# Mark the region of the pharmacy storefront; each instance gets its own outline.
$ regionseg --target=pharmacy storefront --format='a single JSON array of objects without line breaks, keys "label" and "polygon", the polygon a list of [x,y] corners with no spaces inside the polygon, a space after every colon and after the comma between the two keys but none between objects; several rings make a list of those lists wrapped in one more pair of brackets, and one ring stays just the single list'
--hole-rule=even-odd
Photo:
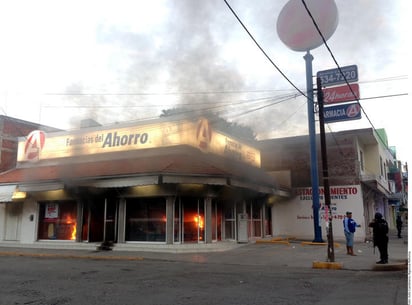
[{"label": "pharmacy storefront", "polygon": [[221,241],[233,241],[244,242],[272,234],[272,213],[266,203],[276,198],[284,199],[289,196],[288,192],[277,188],[275,182],[260,167],[260,152],[252,146],[214,130],[208,120],[201,118],[197,120],[161,121],[141,124],[137,123],[122,124],[81,129],[76,131],[47,133],[36,131],[19,141],[16,169],[0,175],[0,221],[5,224],[0,229],[0,243],[54,243],[69,242],[74,244],[95,243],[109,243],[115,245],[210,243]]}]

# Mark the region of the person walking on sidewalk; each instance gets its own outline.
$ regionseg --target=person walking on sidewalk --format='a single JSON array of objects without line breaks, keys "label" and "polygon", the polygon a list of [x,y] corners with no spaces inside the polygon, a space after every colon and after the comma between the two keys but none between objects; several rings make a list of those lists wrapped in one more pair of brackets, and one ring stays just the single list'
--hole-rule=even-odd
[{"label": "person walking on sidewalk", "polygon": [[346,240],[346,244],[347,252],[348,255],[356,256],[356,255],[353,250],[354,238],[354,234],[356,230],[356,227],[360,227],[352,217],[352,212],[348,211],[347,210],[346,215],[346,216],[343,221],[344,232]]},{"label": "person walking on sidewalk", "polygon": [[369,227],[373,228],[373,237],[374,247],[378,247],[378,249],[380,253],[380,261],[377,262],[377,264],[387,264],[388,262],[388,237],[387,235],[389,230],[388,225],[386,221],[383,217],[381,213],[377,212],[374,219],[369,223]]}]

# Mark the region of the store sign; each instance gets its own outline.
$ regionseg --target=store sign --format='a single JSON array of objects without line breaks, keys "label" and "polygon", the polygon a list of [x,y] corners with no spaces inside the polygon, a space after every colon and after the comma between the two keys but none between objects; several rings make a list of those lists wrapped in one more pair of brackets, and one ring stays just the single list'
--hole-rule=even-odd
[{"label": "store sign", "polygon": [[254,166],[260,167],[260,151],[233,138],[227,136],[212,129],[207,119],[202,118],[197,121],[180,121],[155,124],[139,125],[128,126],[90,131],[80,130],[76,132],[61,132],[49,133],[44,136],[40,145],[32,143],[31,137],[19,139],[18,158],[18,162],[23,162],[32,161],[31,155],[27,155],[27,147],[33,147],[35,144],[36,161],[97,154],[120,152],[152,148],[156,148],[180,145],[188,145],[202,150],[203,151],[234,158],[240,161],[248,163]]},{"label": "store sign", "polygon": [[[361,199],[362,193],[360,187],[356,185],[336,186],[330,187],[331,207],[332,218],[339,221],[343,221],[346,211],[352,211],[356,215],[362,215],[362,210],[360,209],[358,204]],[[299,201],[303,203],[307,202],[308,206],[312,203],[312,188],[297,188],[295,192]],[[325,215],[325,204],[324,187],[319,187],[319,195],[321,206],[320,211],[322,220],[329,219]],[[312,219],[312,208],[307,209],[301,209],[300,213],[296,215],[296,219],[300,221],[305,220]]]},{"label": "store sign", "polygon": [[317,77],[321,79],[321,82],[322,86],[329,86],[341,84],[348,82],[357,82],[358,80],[358,70],[356,65],[352,65],[348,66],[320,71],[317,73]]},{"label": "store sign", "polygon": [[347,85],[340,86],[327,88],[323,89],[324,104],[332,104],[336,103],[347,102],[356,100],[360,98],[359,90],[359,86],[356,82],[355,84],[351,84],[350,87]]},{"label": "store sign", "polygon": [[359,103],[352,103],[350,104],[345,104],[336,106],[324,107],[324,122],[326,123],[330,123],[344,121],[361,119],[361,109]]}]

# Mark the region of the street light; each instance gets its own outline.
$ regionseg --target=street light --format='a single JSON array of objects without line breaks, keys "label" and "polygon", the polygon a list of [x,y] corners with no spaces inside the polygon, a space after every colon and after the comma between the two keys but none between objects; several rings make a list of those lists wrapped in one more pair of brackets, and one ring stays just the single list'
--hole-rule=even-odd
[{"label": "street light", "polygon": [[[309,51],[323,44],[322,36],[319,34],[318,29],[320,30],[325,40],[329,39],[336,30],[338,22],[338,14],[337,7],[334,0],[289,0],[280,12],[277,22],[277,28],[278,36],[286,46],[295,51],[306,52],[304,57],[306,65],[306,73],[308,124],[310,143],[310,155],[311,171],[312,193],[312,202],[314,225],[314,242],[323,242],[319,220],[319,211],[320,207],[319,196],[319,181],[317,159],[315,116],[313,92],[312,64],[313,58]],[[315,28],[314,19],[318,28]],[[310,17],[309,11],[313,18]]]}]

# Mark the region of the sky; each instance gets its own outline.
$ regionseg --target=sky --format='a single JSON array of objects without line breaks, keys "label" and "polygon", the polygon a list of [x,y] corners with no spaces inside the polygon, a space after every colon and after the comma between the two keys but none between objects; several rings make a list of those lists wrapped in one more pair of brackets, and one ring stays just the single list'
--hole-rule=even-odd
[{"label": "sky", "polygon": [[[163,110],[179,107],[190,107],[212,110],[228,120],[253,128],[258,139],[265,139],[308,134],[306,99],[282,75],[279,70],[302,92],[306,92],[305,52],[291,50],[279,38],[276,25],[280,12],[288,0],[226,0],[278,69],[263,54],[237,20],[223,0],[194,1],[190,0],[72,1],[39,0],[35,1],[0,1],[0,114],[63,129],[79,129],[81,119],[91,118],[102,124],[158,118]],[[364,111],[360,120],[327,124],[326,132],[364,128],[385,128],[390,146],[396,146],[398,160],[408,162],[412,155],[409,133],[409,59],[407,52],[409,46],[408,23],[410,5],[408,0],[335,0],[339,18],[337,28],[327,43],[339,66],[358,65],[361,104]],[[313,73],[338,67],[324,44],[310,51],[314,58],[312,65]]]}]

